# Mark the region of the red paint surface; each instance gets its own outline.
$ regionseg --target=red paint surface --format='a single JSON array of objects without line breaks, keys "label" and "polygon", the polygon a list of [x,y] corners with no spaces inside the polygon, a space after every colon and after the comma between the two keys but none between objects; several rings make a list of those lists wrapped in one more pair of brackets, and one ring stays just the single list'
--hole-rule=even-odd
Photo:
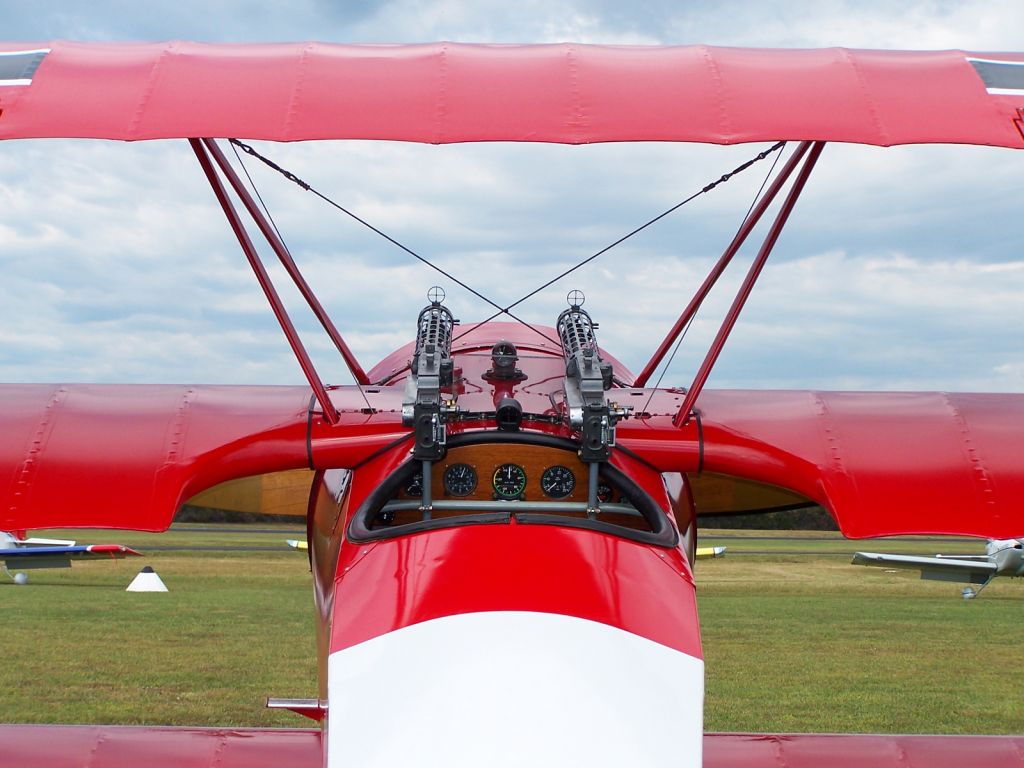
[{"label": "red paint surface", "polygon": [[334,402],[345,408],[340,425],[332,428],[316,417],[308,434],[309,390],[305,387],[269,386],[201,386],[80,384],[60,385],[8,384],[0,387],[0,529],[82,526],[164,530],[181,504],[201,490],[237,477],[308,466],[307,436],[312,447],[314,461],[342,467],[356,464],[403,433],[398,414],[383,412],[371,420],[358,411],[363,402],[353,387],[338,392]]},{"label": "red paint surface", "polygon": [[[921,533],[1007,538],[1024,534],[1024,463],[1020,462],[1020,435],[1024,433],[1024,396],[1018,394],[864,393],[780,391],[705,391],[696,405],[702,414],[702,433],[694,421],[679,430],[671,424],[684,396],[678,392],[648,390],[623,388],[609,390],[608,399],[637,408],[637,415],[618,424],[619,443],[662,471],[711,471],[783,486],[829,508],[848,537]],[[400,406],[410,349],[406,346],[369,371],[372,381],[389,380],[366,394],[378,412],[367,416],[362,398],[352,386],[335,388],[332,397],[341,410],[341,422],[333,428],[315,414],[307,430],[308,388],[266,387],[127,385],[2,385],[0,398],[0,529],[91,526],[163,530],[181,503],[205,488],[235,477],[308,466],[310,450],[315,467],[353,467],[409,432],[401,426]],[[553,415],[552,397],[559,403],[564,365],[557,345],[516,324],[492,323],[485,326],[459,326],[452,354],[463,376],[458,405],[469,411],[493,411],[494,386],[482,378],[491,358],[480,354],[502,337],[519,345],[527,378],[510,390],[528,413]],[[524,425],[538,432],[568,436],[566,427],[527,420]],[[479,421],[453,424],[452,433],[494,427]],[[359,499],[382,478],[358,477]],[[641,471],[620,451],[614,461],[633,475]],[[616,376],[632,381],[629,371],[615,362]],[[638,480],[650,491],[658,482],[646,475]],[[403,457],[407,447],[399,446],[392,456]]]},{"label": "red paint surface", "polygon": [[98,545],[88,545],[87,549],[88,553],[101,556],[105,555],[115,559],[127,556],[140,556],[140,553],[124,545],[109,545],[102,544]]},{"label": "red paint surface", "polygon": [[[573,143],[612,141],[683,141],[730,143],[786,139],[837,141],[883,145],[907,143],[971,143],[1024,148],[1015,121],[1020,98],[990,95],[962,52],[740,49],[704,46],[476,45],[445,43],[398,46],[350,46],[319,43],[238,45],[179,42],[140,44],[54,42],[50,43],[2,43],[0,51],[52,47],[29,86],[5,87],[0,98],[0,137],[87,137],[130,140],[177,137],[243,137],[284,141],[329,138],[383,139],[436,143],[497,140]],[[1021,54],[970,54],[988,58],[1021,60]]]},{"label": "red paint surface", "polygon": [[[47,768],[220,768],[319,768],[322,764],[321,731],[310,729],[205,729],[134,726],[80,726],[0,725],[0,737],[5,765]],[[1019,768],[1024,765],[1024,737],[1000,736],[940,736],[776,734],[704,734],[704,768],[907,768],[918,765],[930,768],[962,768],[973,765],[988,768]]]},{"label": "red paint surface", "polygon": [[[703,469],[777,485],[799,492],[830,510],[847,537],[910,534],[954,534],[1001,538],[1018,537],[1024,530],[1024,463],[1020,462],[1024,417],[1024,394],[767,391],[706,391],[698,402],[703,424]],[[664,470],[694,471],[698,465],[696,424],[689,424],[691,442],[680,441],[668,418],[658,415],[645,420],[633,420],[620,427],[620,442]]]},{"label": "red paint surface", "polygon": [[448,528],[359,546],[347,544],[342,550],[334,593],[334,608],[330,650],[334,652],[397,629],[441,617],[480,611],[535,611],[573,616],[615,626],[699,658],[701,651],[692,574],[679,550],[653,547],[606,534],[547,525],[522,525],[514,523]]},{"label": "red paint surface", "polygon": [[322,764],[321,731],[305,729],[251,729],[181,728],[134,726],[0,725],[0,762],[4,767],[61,768],[260,768],[319,768]]}]

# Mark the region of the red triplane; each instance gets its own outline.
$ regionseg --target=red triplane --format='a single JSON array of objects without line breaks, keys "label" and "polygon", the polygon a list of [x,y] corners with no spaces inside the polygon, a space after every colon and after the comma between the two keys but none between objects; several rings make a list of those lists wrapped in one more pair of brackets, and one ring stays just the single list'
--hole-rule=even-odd
[{"label": "red triplane", "polygon": [[[91,765],[325,765],[329,766],[632,765],[658,766],[851,765],[1021,764],[1023,740],[1006,737],[704,735],[703,666],[692,566],[699,514],[815,503],[829,510],[849,537],[933,532],[1009,539],[1024,533],[1024,478],[1019,449],[1024,407],[1021,395],[703,390],[707,377],[827,141],[868,144],[961,143],[1023,148],[1024,56],[1017,54],[575,46],[75,44],[0,44],[0,138],[188,139],[309,381],[309,386],[6,385],[0,388],[1,529],[85,526],[163,530],[189,498],[234,479],[298,470],[311,472],[307,525],[318,625],[320,688],[316,699],[278,702],[321,721],[323,729],[289,731],[68,727],[2,726],[4,751],[39,766],[91,754]],[[438,293],[409,321],[412,341],[367,371],[358,363],[213,137],[262,140],[369,139],[440,143],[474,141],[597,142],[609,141],[798,142],[644,369],[634,375],[599,345],[593,320],[577,294],[549,327],[506,322],[458,323]],[[690,388],[652,389],[647,383],[722,272],[775,200],[782,199],[760,250]],[[283,263],[352,372],[355,385],[327,386],[315,371],[250,238],[236,199]]]}]

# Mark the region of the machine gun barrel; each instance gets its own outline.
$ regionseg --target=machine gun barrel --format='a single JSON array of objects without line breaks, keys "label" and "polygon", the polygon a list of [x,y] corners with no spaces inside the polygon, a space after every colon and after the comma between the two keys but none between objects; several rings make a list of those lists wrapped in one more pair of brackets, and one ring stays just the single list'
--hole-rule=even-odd
[{"label": "machine gun barrel", "polygon": [[583,461],[591,462],[606,461],[614,441],[614,423],[617,416],[610,412],[603,393],[612,386],[612,365],[601,360],[595,333],[596,327],[588,313],[577,304],[573,304],[559,315],[556,325],[566,363],[565,396],[569,427],[582,434],[580,456]]}]

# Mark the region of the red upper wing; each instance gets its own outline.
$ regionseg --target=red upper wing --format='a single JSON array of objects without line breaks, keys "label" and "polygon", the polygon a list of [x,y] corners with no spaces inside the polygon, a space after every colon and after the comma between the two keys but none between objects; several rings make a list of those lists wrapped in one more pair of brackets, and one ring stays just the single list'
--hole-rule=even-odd
[{"label": "red upper wing", "polygon": [[[57,42],[40,44],[0,43],[0,52],[43,51],[18,58],[0,56],[0,138],[79,137],[131,140],[184,137],[233,137],[284,141],[334,138],[399,140],[420,142],[515,141],[578,143],[618,141],[682,141],[722,143],[810,139],[884,145],[911,143],[965,143],[1024,148],[1018,110],[1024,90],[1024,55],[830,49],[786,50],[699,47],[621,47],[581,45],[475,45],[444,43],[401,46],[334,45],[321,43],[238,45],[177,42],[142,44]],[[972,64],[971,59],[995,60],[996,64]]]}]

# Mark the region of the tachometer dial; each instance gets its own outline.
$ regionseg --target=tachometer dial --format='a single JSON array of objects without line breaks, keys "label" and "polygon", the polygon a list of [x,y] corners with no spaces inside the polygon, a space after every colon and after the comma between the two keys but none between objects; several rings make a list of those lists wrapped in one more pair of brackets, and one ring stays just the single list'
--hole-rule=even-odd
[{"label": "tachometer dial", "polygon": [[570,495],[574,490],[576,481],[574,473],[567,467],[559,465],[547,468],[543,473],[541,480],[541,487],[546,496],[552,498],[564,498]]},{"label": "tachometer dial", "polygon": [[478,482],[475,470],[467,464],[453,464],[446,469],[443,478],[445,490],[452,496],[461,497],[467,496],[475,490]]},{"label": "tachometer dial", "polygon": [[520,498],[525,489],[527,480],[525,472],[522,467],[515,464],[503,464],[497,468],[493,476],[493,485],[496,496],[501,499],[511,500]]}]

